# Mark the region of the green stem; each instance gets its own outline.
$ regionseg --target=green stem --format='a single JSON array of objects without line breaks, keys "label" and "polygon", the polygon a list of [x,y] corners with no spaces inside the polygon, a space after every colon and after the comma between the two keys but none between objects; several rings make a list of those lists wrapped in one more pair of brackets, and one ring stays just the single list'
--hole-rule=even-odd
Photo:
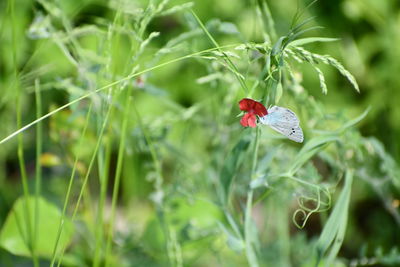
[{"label": "green stem", "polygon": [[[96,241],[93,266],[98,267],[100,264],[100,259],[103,258],[105,262],[104,265],[107,266],[108,254],[107,255],[108,238],[105,242],[105,251],[102,250],[104,243],[104,229],[107,229],[104,224],[104,218],[103,218],[109,178],[109,172],[112,149],[112,128],[110,124],[109,129],[109,138],[108,138],[105,150],[105,160],[103,168],[101,163],[99,165],[100,179],[100,200],[99,200],[97,217],[95,229],[95,237]],[[121,19],[122,9],[121,2],[118,2],[117,10],[112,23],[108,30],[107,37],[108,51],[108,61],[105,70],[112,74],[111,80],[114,80],[117,75],[115,66],[119,66],[119,63],[112,64],[114,59],[113,54],[113,46],[120,47],[121,37],[117,28],[122,25]],[[132,58],[132,47],[127,55],[128,58]],[[129,91],[125,89],[127,96],[126,102],[129,100]],[[99,158],[99,163],[102,162],[103,154]],[[114,88],[110,88],[111,93]],[[118,61],[116,57],[114,61]],[[110,66],[114,66],[113,70]],[[118,158],[120,157],[118,153]]]},{"label": "green stem", "polygon": [[251,188],[248,192],[247,197],[246,207],[245,220],[245,235],[246,253],[246,257],[248,262],[251,267],[256,267],[260,266],[258,264],[257,257],[254,250],[252,239],[252,231],[254,231],[253,226],[252,216],[251,214],[252,209],[253,191]]},{"label": "green stem", "polygon": [[[24,204],[25,216],[27,231],[27,247],[29,248],[32,257],[34,261],[35,266],[38,266],[36,256],[33,249],[32,242],[33,241],[32,228],[30,212],[30,196],[28,183],[27,179],[26,166],[24,158],[23,143],[23,136],[22,134],[18,136],[18,147],[17,149],[19,165],[21,173],[22,184],[23,188],[24,196]],[[21,125],[21,114],[20,93],[18,93],[17,98],[17,125]]]},{"label": "green stem", "polygon": [[272,43],[277,39],[277,35],[276,34],[274,21],[268,5],[266,0],[257,0],[258,6],[260,11],[262,15],[262,18],[267,29],[267,31],[271,37],[271,40],[267,40],[270,41]]},{"label": "green stem", "polygon": [[[36,125],[36,159],[35,174],[36,178],[35,183],[35,208],[34,213],[35,215],[33,239],[34,241],[34,247],[35,249],[38,241],[37,236],[39,223],[40,211],[39,202],[39,198],[41,193],[42,175],[41,163],[40,162],[42,151],[42,135],[43,131],[41,122]],[[35,87],[36,109],[36,117],[40,119],[42,111],[42,105],[39,85],[39,81],[35,79]]]},{"label": "green stem", "polygon": [[[245,217],[245,235],[246,253],[246,257],[248,262],[251,267],[257,267],[259,266],[256,254],[254,250],[253,243],[253,239],[254,235],[252,234],[254,230],[253,227],[252,215],[253,201],[253,191],[250,187],[247,196],[246,208]],[[257,164],[258,155],[259,139],[261,127],[256,127],[256,135],[254,145],[254,149],[253,156],[251,173],[250,178],[252,179],[254,178]]]},{"label": "green stem", "polygon": [[[50,266],[53,267],[55,263],[57,252],[58,246],[62,232],[65,220],[65,216],[67,207],[68,205],[72,187],[75,176],[76,171],[80,156],[78,153],[75,158],[71,175],[69,180],[69,184],[67,190],[65,198],[62,212],[59,225],[56,241],[53,250],[52,258]],[[84,137],[86,133],[89,122],[90,116],[91,114],[92,104],[90,104],[88,109],[84,126],[79,142],[79,147],[82,147],[84,139]]]},{"label": "green stem", "polygon": [[95,246],[94,261],[93,266],[96,267],[100,265],[101,253],[101,249],[103,244],[104,238],[103,230],[104,228],[104,221],[103,216],[104,212],[104,208],[107,195],[107,189],[108,185],[110,164],[112,148],[111,127],[110,125],[109,130],[109,138],[107,142],[104,154],[105,154],[105,160],[101,164],[99,162],[100,184],[100,198],[98,204],[98,211],[96,219],[95,230]]},{"label": "green stem", "polygon": [[256,129],[256,134],[254,146],[254,150],[252,163],[251,176],[250,178],[253,179],[254,177],[257,165],[258,154],[259,144],[259,138],[261,129],[262,128],[258,127]]},{"label": "green stem", "polygon": [[[126,140],[127,128],[129,115],[131,99],[129,95],[127,95],[124,107],[125,112],[124,113],[121,132],[121,139],[118,151],[118,156],[115,176],[113,188],[110,222],[109,225],[109,230],[106,244],[105,261],[105,266],[108,266],[109,262],[110,254],[112,246],[111,245],[111,241],[113,240],[114,222],[115,222],[116,206],[118,197],[118,193],[120,182],[122,169],[122,165],[124,157],[125,144]],[[126,89],[126,94],[130,93]]]},{"label": "green stem", "polygon": [[[108,122],[108,119],[114,102],[111,102],[109,106],[107,112],[105,116],[101,130],[99,134],[97,142],[90,161],[89,164],[86,174],[83,181],[76,205],[75,206],[71,219],[71,221],[74,221],[80,205],[87,183],[89,179],[90,174],[95,162],[97,155],[97,153],[103,139],[103,135]],[[62,259],[66,248],[66,244],[62,249],[60,259],[57,266],[61,266]]]},{"label": "green stem", "polygon": [[[35,251],[33,244],[32,223],[31,225],[30,207],[29,188],[27,179],[26,166],[24,158],[23,137],[21,134],[18,138],[18,146],[17,151],[20,170],[24,195],[24,206],[27,232],[26,241],[27,246],[30,251],[33,260],[34,266],[39,266],[39,264]],[[17,92],[16,100],[17,112],[17,127],[20,128],[22,123],[21,122],[22,109],[21,104],[21,89],[18,83],[18,66],[16,48],[17,41],[16,38],[16,26],[14,13],[14,7],[15,3],[14,0],[9,0],[8,7],[10,12],[12,28],[11,34],[13,47],[12,51],[12,55],[14,71],[14,85]],[[21,232],[22,236],[24,234]]]},{"label": "green stem", "polygon": [[228,55],[222,50],[216,40],[214,39],[205,26],[193,10],[190,10],[192,14],[197,21],[200,26],[210,40],[220,53],[222,53],[223,57],[225,61],[234,71],[235,76],[237,80],[238,80],[245,92],[249,93],[249,89],[248,89],[244,79],[240,74],[239,76],[239,71],[235,65],[230,59]]}]

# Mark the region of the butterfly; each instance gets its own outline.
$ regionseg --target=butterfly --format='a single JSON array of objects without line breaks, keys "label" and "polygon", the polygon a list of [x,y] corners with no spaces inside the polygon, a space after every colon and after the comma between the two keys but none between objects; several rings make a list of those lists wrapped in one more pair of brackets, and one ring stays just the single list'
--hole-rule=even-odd
[{"label": "butterfly", "polygon": [[270,126],[274,130],[284,135],[291,140],[297,142],[302,143],[304,139],[303,132],[300,126],[300,122],[298,118],[294,112],[289,109],[282,107],[276,106],[266,109],[260,102],[247,98],[243,98],[239,103],[240,109],[248,112],[242,117],[241,124],[246,127],[248,126],[255,127],[255,123],[252,123],[257,115],[261,124]]}]

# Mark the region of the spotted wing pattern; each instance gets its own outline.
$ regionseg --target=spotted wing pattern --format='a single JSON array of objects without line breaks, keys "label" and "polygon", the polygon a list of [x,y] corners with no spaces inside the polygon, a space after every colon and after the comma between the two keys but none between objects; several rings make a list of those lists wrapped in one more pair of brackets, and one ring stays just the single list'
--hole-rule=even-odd
[{"label": "spotted wing pattern", "polygon": [[294,112],[286,108],[275,106],[271,107],[273,108],[268,109],[268,115],[259,118],[261,123],[269,126],[276,131],[284,135],[288,138],[296,142],[302,143],[304,139],[302,130],[299,124],[299,120]]}]

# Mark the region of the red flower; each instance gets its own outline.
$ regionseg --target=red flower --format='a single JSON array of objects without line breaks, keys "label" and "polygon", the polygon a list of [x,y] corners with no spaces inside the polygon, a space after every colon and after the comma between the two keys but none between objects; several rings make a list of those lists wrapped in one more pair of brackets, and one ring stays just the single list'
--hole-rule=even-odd
[{"label": "red flower", "polygon": [[239,108],[244,111],[248,112],[241,118],[240,122],[242,126],[247,127],[256,127],[256,115],[262,117],[268,114],[267,110],[263,104],[252,99],[247,98],[243,98],[239,103]]}]

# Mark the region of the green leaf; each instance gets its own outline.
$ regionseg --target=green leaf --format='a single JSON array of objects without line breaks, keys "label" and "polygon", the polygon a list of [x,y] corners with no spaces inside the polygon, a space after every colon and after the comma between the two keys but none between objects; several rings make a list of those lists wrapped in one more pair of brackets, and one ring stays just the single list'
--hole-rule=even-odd
[{"label": "green leaf", "polygon": [[323,256],[328,250],[330,246],[331,248],[325,266],[333,266],[329,264],[331,264],[335,258],[342,244],[347,224],[349,203],[350,201],[351,189],[353,178],[353,171],[348,169],[345,178],[345,183],[344,187],[332,212],[329,217],[319,238],[316,245],[317,259],[318,264]]},{"label": "green leaf", "polygon": [[186,9],[192,8],[194,5],[194,3],[192,2],[188,2],[183,4],[174,6],[171,8],[165,10],[159,13],[158,16],[165,16],[169,15],[182,11]]},{"label": "green leaf", "polygon": [[318,152],[327,144],[334,141],[340,141],[340,140],[337,136],[329,135],[321,135],[323,136],[318,136],[313,138],[305,144],[296,157],[289,172],[289,173],[293,174],[296,173],[299,168],[304,164],[314,155]]},{"label": "green leaf", "polygon": [[290,43],[290,46],[299,46],[311,43],[318,42],[332,42],[340,40],[339,38],[333,38],[315,37],[310,37],[308,38],[302,38],[295,40]]},{"label": "green leaf", "polygon": [[283,42],[286,38],[286,36],[283,36],[278,39],[278,40],[274,45],[271,51],[271,55],[274,56],[275,56],[281,52],[282,48],[282,44]]},{"label": "green leaf", "polygon": [[227,203],[229,200],[230,191],[233,180],[236,176],[238,168],[240,167],[242,163],[245,158],[246,151],[251,142],[251,139],[249,139],[249,136],[245,136],[241,139],[240,139],[233,149],[228,155],[224,163],[223,168],[221,172],[220,178],[223,191],[223,203]]},{"label": "green leaf", "polygon": [[166,218],[170,223],[170,229],[174,228],[178,230],[183,228],[186,224],[191,224],[195,225],[198,230],[203,228],[214,227],[216,222],[223,219],[224,215],[219,208],[219,207],[210,201],[201,199],[196,199],[190,200],[183,198],[177,198],[171,201],[171,206],[170,208],[171,212],[166,214]]},{"label": "green leaf", "polygon": [[249,91],[245,82],[243,75],[241,75],[239,71],[235,65],[231,60],[224,52],[220,47],[216,40],[214,39],[210,33],[196,14],[193,10],[190,10],[193,16],[196,20],[201,28],[220,53],[222,53],[223,57],[224,60],[229,68],[235,75],[237,79],[241,85],[243,90],[244,89],[247,93]]},{"label": "green leaf", "polygon": [[257,178],[252,180],[250,183],[250,187],[251,189],[255,189],[264,186],[262,187],[267,187],[268,185],[267,179],[269,176],[262,175],[264,176],[257,177]]},{"label": "green leaf", "polygon": [[304,20],[304,21],[293,27],[293,29],[291,29],[290,33],[293,35],[294,34],[303,26],[312,21],[315,17],[314,16],[309,18],[308,18]]},{"label": "green leaf", "polygon": [[229,248],[238,253],[242,253],[245,248],[245,244],[243,240],[239,237],[232,233],[220,222],[218,222],[218,225],[227,238],[227,240],[226,241]]},{"label": "green leaf", "polygon": [[[24,197],[20,197],[15,203],[6,220],[0,233],[0,246],[11,253],[17,255],[30,257],[31,254],[28,243],[29,238],[28,233],[30,232],[31,236],[35,237],[32,242],[35,248],[36,254],[40,257],[51,258],[58,231],[61,215],[61,211],[53,204],[40,197],[35,201],[35,197],[29,197],[27,201]],[[73,231],[73,225],[69,220],[65,219],[62,234],[59,241],[59,245],[62,247],[70,243]],[[37,228],[34,232],[35,212],[35,202],[38,204],[38,209]],[[26,207],[28,207],[30,216],[30,220],[26,220]],[[31,231],[28,231],[28,222],[31,223],[30,227]]]},{"label": "green leaf", "polygon": [[343,132],[349,128],[352,127],[357,124],[366,117],[370,110],[370,107],[368,107],[361,115],[357,117],[352,120],[351,120],[346,123],[341,127],[337,130],[335,131],[342,132]]},{"label": "green leaf", "polygon": [[317,29],[321,29],[324,27],[318,26],[314,26],[309,28],[308,28],[295,33],[296,34],[293,34],[289,36],[285,45],[284,48],[294,40],[298,38],[297,37],[309,31],[311,31]]},{"label": "green leaf", "polygon": [[227,34],[238,34],[240,33],[235,24],[227,22],[221,22],[221,24],[219,26],[219,31],[220,31]]}]

